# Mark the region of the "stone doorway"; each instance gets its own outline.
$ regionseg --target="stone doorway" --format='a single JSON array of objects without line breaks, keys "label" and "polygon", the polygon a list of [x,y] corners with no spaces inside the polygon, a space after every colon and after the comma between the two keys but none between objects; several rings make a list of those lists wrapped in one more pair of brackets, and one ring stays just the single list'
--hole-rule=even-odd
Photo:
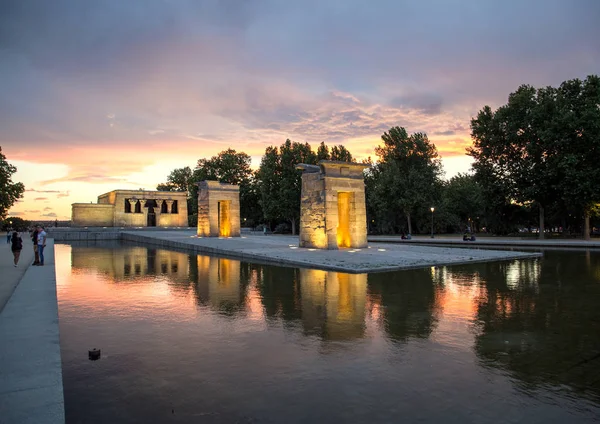
[{"label": "stone doorway", "polygon": [[146,200],[145,205],[147,209],[147,224],[146,222],[147,227],[156,227],[156,217],[155,208],[158,206],[155,200]]},{"label": "stone doorway", "polygon": [[231,237],[231,201],[218,201],[218,211],[219,233],[220,237]]},{"label": "stone doorway", "polygon": [[149,207],[148,209],[147,222],[147,226],[150,227],[156,227],[156,215],[153,207]]},{"label": "stone doorway", "polygon": [[337,243],[338,247],[347,248],[351,248],[350,221],[351,221],[353,193],[349,192],[338,192],[338,216],[337,239]]}]

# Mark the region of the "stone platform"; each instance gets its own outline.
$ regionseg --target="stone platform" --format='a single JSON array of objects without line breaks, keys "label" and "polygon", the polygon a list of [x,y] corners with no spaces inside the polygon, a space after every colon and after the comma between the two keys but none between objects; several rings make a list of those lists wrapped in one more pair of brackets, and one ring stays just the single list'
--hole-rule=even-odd
[{"label": "stone platform", "polygon": [[192,252],[220,255],[253,262],[354,273],[367,273],[436,266],[540,257],[541,253],[530,253],[510,251],[438,247],[410,244],[380,243],[371,243],[368,247],[360,249],[321,250],[298,247],[298,237],[288,236],[277,236],[251,235],[233,238],[200,238],[195,236],[195,231],[122,231],[122,240],[166,248],[181,249]]}]

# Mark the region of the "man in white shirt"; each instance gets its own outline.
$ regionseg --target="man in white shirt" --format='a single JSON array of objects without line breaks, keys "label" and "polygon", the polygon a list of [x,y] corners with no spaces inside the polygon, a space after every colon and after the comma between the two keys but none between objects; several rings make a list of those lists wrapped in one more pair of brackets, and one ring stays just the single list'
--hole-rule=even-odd
[{"label": "man in white shirt", "polygon": [[46,238],[47,234],[44,230],[42,226],[38,226],[37,229],[38,233],[37,242],[39,259],[40,263],[36,265],[41,266],[45,265],[44,264],[44,256],[43,252],[46,245]]}]

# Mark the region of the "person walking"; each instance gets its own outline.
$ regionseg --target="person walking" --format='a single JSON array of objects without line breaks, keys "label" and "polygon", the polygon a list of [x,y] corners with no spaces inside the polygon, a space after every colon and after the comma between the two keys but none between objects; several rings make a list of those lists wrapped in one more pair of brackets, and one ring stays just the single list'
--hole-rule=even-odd
[{"label": "person walking", "polygon": [[37,229],[37,245],[39,258],[39,262],[38,266],[43,266],[44,264],[44,249],[46,245],[46,238],[47,234],[44,230],[42,226],[38,226]]},{"label": "person walking", "polygon": [[7,228],[7,234],[6,232],[7,238],[7,244],[11,243],[11,236],[12,232],[11,228]]},{"label": "person walking", "polygon": [[34,261],[32,265],[38,265],[40,261],[39,260],[39,256],[37,242],[38,234],[37,227],[33,227],[31,233],[31,238],[33,245],[34,257]]},{"label": "person walking", "polygon": [[19,260],[22,248],[23,248],[22,239],[18,233],[17,231],[14,231],[11,237],[11,250],[13,254],[14,266],[15,267],[17,267]]}]

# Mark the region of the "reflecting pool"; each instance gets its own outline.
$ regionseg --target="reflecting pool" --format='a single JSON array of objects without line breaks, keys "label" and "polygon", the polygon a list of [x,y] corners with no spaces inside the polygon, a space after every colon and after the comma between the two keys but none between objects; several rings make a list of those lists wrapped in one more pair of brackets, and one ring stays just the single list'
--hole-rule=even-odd
[{"label": "reflecting pool", "polygon": [[[372,274],[353,274],[261,265],[234,260],[124,244],[108,243],[55,245],[64,390],[67,423],[131,423],[135,422],[214,423],[373,423],[405,422],[466,423],[518,422],[537,423],[591,422],[600,417],[600,251],[546,251],[543,258]],[[87,351],[95,347],[102,350],[101,360],[89,361]]]}]

